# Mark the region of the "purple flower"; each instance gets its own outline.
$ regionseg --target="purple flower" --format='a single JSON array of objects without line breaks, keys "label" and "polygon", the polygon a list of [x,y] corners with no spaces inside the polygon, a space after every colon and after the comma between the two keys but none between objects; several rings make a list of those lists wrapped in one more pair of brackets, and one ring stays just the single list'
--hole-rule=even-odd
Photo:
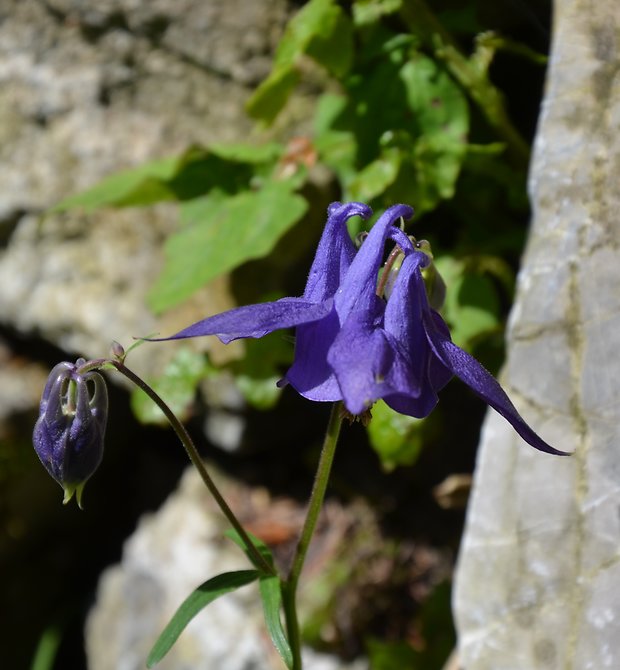
[{"label": "purple flower", "polygon": [[63,502],[68,503],[75,493],[80,508],[83,486],[100,464],[102,458],[108,405],[107,390],[103,377],[95,371],[78,371],[85,363],[84,359],[78,359],[75,364],[63,362],[55,366],[49,376],[41,398],[39,416],[34,428],[33,441],[35,450],[49,474],[63,487],[65,494]]},{"label": "purple flower", "polygon": [[[397,412],[421,418],[428,416],[439,400],[437,394],[455,374],[486,402],[508,420],[519,434],[533,447],[551,454],[565,454],[544,442],[524,421],[499,384],[481,364],[451,341],[449,330],[439,314],[430,307],[422,273],[431,261],[395,224],[400,218],[410,218],[414,211],[406,205],[396,205],[388,209],[373,227],[357,253],[346,229],[346,220],[354,215],[369,218],[371,209],[360,203],[330,205],[328,220],[314,260],[303,296],[243,307],[207,318],[166,339],[176,339],[216,334],[224,343],[243,337],[259,337],[278,329],[296,326],[295,358],[282,383],[289,383],[304,397],[317,401],[342,401],[350,414],[359,415],[369,409],[376,400],[382,399]],[[403,252],[404,258],[387,300],[377,294],[378,277],[388,239],[394,241]]]}]

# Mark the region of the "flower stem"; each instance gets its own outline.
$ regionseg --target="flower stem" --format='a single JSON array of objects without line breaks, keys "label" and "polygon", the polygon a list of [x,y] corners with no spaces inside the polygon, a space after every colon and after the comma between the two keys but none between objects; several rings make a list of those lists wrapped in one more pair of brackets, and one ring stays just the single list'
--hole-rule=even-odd
[{"label": "flower stem", "polygon": [[255,565],[266,574],[275,575],[275,570],[266,560],[255,546],[247,533],[228,505],[209,474],[190,436],[185,427],[155,390],[120,361],[112,359],[104,362],[110,363],[121,373],[147,394],[162,411],[179,438],[191,462],[197,470],[205,485],[224,515],[242,540]]},{"label": "flower stem", "polygon": [[296,596],[298,584],[311,540],[316,527],[325,496],[340,430],[342,422],[342,403],[338,402],[333,405],[309,502],[306,518],[287,579],[282,584],[282,596],[289,641],[293,654],[293,670],[301,670],[302,666],[301,657],[301,642],[299,625],[296,606]]}]

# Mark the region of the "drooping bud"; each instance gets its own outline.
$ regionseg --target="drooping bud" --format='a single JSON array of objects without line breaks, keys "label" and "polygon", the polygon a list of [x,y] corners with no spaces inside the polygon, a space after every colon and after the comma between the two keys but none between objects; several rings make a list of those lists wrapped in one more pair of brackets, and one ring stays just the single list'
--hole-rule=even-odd
[{"label": "drooping bud", "polygon": [[62,487],[65,493],[63,503],[68,503],[75,493],[80,508],[83,487],[102,461],[108,405],[107,389],[103,377],[97,372],[92,370],[80,372],[85,363],[84,359],[78,359],[75,364],[64,362],[55,366],[49,376],[42,395],[39,414],[33,433],[33,443],[36,452],[48,472]]}]

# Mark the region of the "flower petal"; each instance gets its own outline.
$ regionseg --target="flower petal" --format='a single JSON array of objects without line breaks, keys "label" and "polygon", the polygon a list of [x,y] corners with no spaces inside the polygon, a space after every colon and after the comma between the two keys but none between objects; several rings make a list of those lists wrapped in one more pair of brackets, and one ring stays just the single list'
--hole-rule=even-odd
[{"label": "flower petal", "polygon": [[413,209],[406,205],[395,205],[386,210],[372,228],[353,261],[336,295],[335,301],[340,320],[344,321],[352,310],[371,310],[373,306],[376,292],[377,276],[384,252],[385,243],[393,225],[400,217],[409,218],[413,215]]},{"label": "flower petal", "polygon": [[321,320],[298,326],[295,335],[295,357],[293,365],[286,374],[281,385],[288,382],[301,395],[312,401],[337,401],[342,399],[342,395],[332,368],[327,361],[327,354],[340,328],[340,323],[334,309],[330,314]]},{"label": "flower petal", "polygon": [[500,385],[490,373],[474,358],[450,341],[435,325],[435,316],[430,312],[424,316],[428,339],[435,353],[442,362],[488,404],[506,419],[523,439],[536,449],[553,455],[569,455],[569,452],[560,451],[550,446],[532,430],[520,415]]},{"label": "flower petal", "polygon": [[163,341],[209,335],[216,335],[222,342],[227,343],[240,338],[259,338],[273,331],[319,320],[329,314],[332,309],[332,300],[327,300],[320,303],[314,303],[302,298],[283,298],[277,301],[255,304],[237,308],[209,317],[190,326],[169,337],[163,338],[148,338],[152,341]]},{"label": "flower petal", "polygon": [[394,351],[390,343],[381,329],[372,324],[371,320],[365,318],[366,312],[353,312],[343,325],[328,354],[327,359],[334,371],[340,387],[345,405],[348,411],[355,415],[359,415],[371,406],[375,401],[391,391],[386,384],[387,377],[394,364]]},{"label": "flower petal", "polygon": [[346,221],[354,216],[359,216],[365,220],[373,214],[371,208],[363,203],[355,202],[343,204],[335,202],[328,207],[328,218],[311,267],[303,297],[307,300],[315,302],[320,302],[334,295],[341,283],[356,254],[356,249],[351,239],[346,226]]}]

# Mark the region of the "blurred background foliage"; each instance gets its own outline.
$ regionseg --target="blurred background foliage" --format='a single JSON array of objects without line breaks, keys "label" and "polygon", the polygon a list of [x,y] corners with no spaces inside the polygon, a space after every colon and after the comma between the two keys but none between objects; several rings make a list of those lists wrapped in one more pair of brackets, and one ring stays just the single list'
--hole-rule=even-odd
[{"label": "blurred background foliage", "polygon": [[[211,280],[260,258],[262,275],[276,280],[244,286],[243,302],[259,302],[299,291],[287,288],[303,263],[272,253],[283,236],[292,231],[305,247],[299,256],[310,259],[319,231],[302,232],[315,193],[310,187],[318,167],[327,169],[338,199],[367,201],[377,211],[399,201],[413,204],[417,213],[407,232],[429,238],[449,289],[443,312],[457,344],[477,354],[494,370],[501,357],[501,337],[506,309],[511,301],[516,264],[524,241],[528,211],[525,185],[531,127],[521,129],[511,117],[506,96],[491,77],[496,60],[506,56],[522,78],[537,70],[539,84],[545,58],[539,46],[504,36],[483,23],[493,15],[485,2],[436,2],[428,5],[422,0],[358,0],[346,3],[329,0],[310,0],[292,17],[276,50],[271,73],[247,100],[247,113],[257,121],[257,132],[248,144],[192,146],[181,156],[158,160],[110,177],[89,190],[65,199],[55,209],[146,206],[162,201],[176,201],[179,207],[179,227],[165,242],[165,265],[148,298],[156,314],[179,305]],[[280,336],[245,345],[245,358],[228,366],[247,402],[265,410],[277,403],[279,392],[273,385],[293,354]],[[381,404],[376,411],[378,420],[369,431],[370,441],[387,469],[412,464],[423,443],[424,421],[406,421]],[[218,374],[208,362],[190,361],[182,349],[157,384],[173,396],[177,410],[189,405],[204,374]],[[274,124],[298,88],[312,107],[312,133],[267,142],[265,130]],[[545,31],[526,3],[515,2],[515,17]],[[132,407],[143,422],[163,419],[137,397]]]},{"label": "blurred background foliage", "polygon": [[[406,232],[428,239],[449,291],[443,311],[456,343],[476,355],[494,373],[502,363],[504,327],[529,219],[526,179],[529,154],[541,97],[549,35],[549,3],[530,0],[351,0],[302,1],[279,42],[270,75],[249,96],[246,112],[256,120],[256,131],[246,143],[188,147],[182,155],[164,158],[112,176],[57,205],[56,212],[81,207],[86,213],[102,207],[145,207],[164,200],[178,203],[179,225],[165,243],[165,266],[150,292],[149,305],[156,314],[178,306],[219,275],[230,272],[240,305],[300,293],[321,229],[320,222],[328,199],[367,201],[377,213],[394,202],[411,203],[417,211]],[[378,402],[365,438],[361,425],[346,432],[336,466],[332,491],[344,501],[362,495],[376,508],[392,568],[367,606],[386,616],[369,617],[346,645],[331,645],[346,656],[367,652],[374,670],[441,668],[455,642],[449,616],[449,570],[429,580],[423,595],[407,592],[414,552],[408,543],[432,547],[454,562],[463,522],[462,498],[473,463],[483,407],[455,383],[444,390],[439,408],[427,421],[397,415]],[[323,411],[274,386],[294,355],[291,339],[277,334],[244,343],[241,357],[222,366],[179,345],[175,359],[153,384],[180,414],[190,419],[202,384],[231,374],[248,405],[248,430],[267,430],[269,438],[248,449],[243,457],[221,453],[218,464],[246,480],[304,500],[310,480]],[[317,645],[331,647],[320,635],[323,620],[333,617],[340,582],[352,572],[335,566],[327,596],[313,614],[305,634]],[[301,96],[313,122],[302,134],[282,132],[278,124],[291,96]],[[54,620],[44,632],[33,669],[55,668],[59,623]],[[130,406],[141,423],[159,424],[162,418],[145,398],[135,393]],[[277,431],[288,415],[303,416],[310,429]],[[17,460],[3,451],[0,477],[8,477]],[[388,589],[398,606],[382,604]],[[450,490],[450,477],[466,475]],[[352,235],[365,224],[353,222]],[[367,575],[356,580],[368,587]]]}]

